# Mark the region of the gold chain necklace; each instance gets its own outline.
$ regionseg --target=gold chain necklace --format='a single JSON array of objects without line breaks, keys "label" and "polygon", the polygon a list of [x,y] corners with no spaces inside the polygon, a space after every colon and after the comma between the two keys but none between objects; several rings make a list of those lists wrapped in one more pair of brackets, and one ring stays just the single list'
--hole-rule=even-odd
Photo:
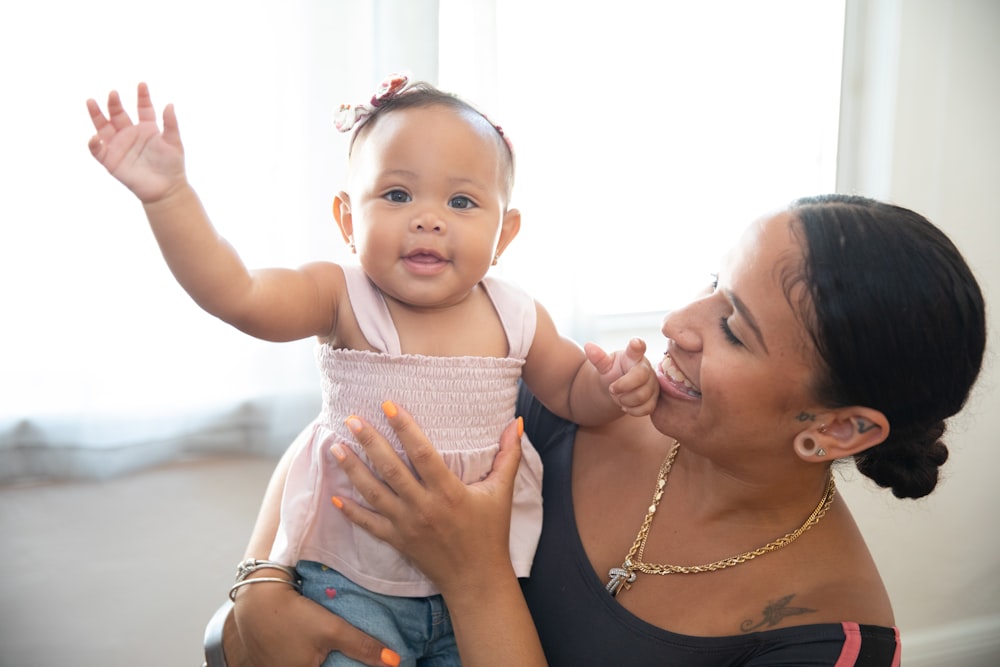
[{"label": "gold chain necklace", "polygon": [[609,572],[609,580],[605,589],[615,597],[623,588],[627,590],[636,579],[638,572],[657,575],[680,574],[690,574],[720,570],[746,562],[760,556],[780,549],[790,544],[819,521],[827,513],[837,493],[832,473],[829,477],[824,494],[811,514],[799,528],[759,548],[703,565],[686,566],[644,563],[642,559],[651,524],[660,502],[675,458],[681,444],[676,442],[660,467],[652,500],[635,540],[627,554],[621,567],[612,568]]}]

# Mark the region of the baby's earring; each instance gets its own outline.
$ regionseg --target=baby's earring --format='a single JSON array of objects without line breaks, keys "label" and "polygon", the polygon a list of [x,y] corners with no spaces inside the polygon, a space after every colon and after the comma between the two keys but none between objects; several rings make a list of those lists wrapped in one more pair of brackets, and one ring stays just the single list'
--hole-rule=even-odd
[{"label": "baby's earring", "polygon": [[353,235],[349,235],[348,238],[349,247],[352,254],[356,254],[356,248],[354,240]]}]

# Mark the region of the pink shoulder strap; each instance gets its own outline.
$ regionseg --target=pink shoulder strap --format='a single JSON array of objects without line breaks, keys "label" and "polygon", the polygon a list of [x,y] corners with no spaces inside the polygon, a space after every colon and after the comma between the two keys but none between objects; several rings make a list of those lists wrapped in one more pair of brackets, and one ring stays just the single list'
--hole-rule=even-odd
[{"label": "pink shoulder strap", "polygon": [[379,351],[393,355],[401,355],[401,348],[399,338],[387,306],[381,293],[364,272],[359,265],[343,266],[351,306],[362,333],[371,346]]}]

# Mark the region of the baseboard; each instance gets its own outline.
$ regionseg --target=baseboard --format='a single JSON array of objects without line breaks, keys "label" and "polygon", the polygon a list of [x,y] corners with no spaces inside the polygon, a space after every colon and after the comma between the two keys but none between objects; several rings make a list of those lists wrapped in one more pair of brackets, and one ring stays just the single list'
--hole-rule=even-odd
[{"label": "baseboard", "polygon": [[906,667],[997,667],[1000,663],[1000,614],[969,619],[916,632],[904,633],[902,637],[903,645],[902,664]]}]

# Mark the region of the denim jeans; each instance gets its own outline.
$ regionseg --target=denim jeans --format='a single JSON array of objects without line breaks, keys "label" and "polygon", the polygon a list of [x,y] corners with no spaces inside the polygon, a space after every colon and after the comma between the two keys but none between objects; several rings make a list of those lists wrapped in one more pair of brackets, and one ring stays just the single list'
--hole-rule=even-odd
[{"label": "denim jeans", "polygon": [[[295,566],[303,583],[303,595],[315,601],[366,633],[374,637],[401,656],[400,667],[459,667],[460,663],[450,618],[442,597],[438,595],[420,598],[399,597],[377,594],[357,585],[333,569],[312,561],[301,561]],[[323,662],[323,667],[352,667],[362,664],[335,651]]]}]

